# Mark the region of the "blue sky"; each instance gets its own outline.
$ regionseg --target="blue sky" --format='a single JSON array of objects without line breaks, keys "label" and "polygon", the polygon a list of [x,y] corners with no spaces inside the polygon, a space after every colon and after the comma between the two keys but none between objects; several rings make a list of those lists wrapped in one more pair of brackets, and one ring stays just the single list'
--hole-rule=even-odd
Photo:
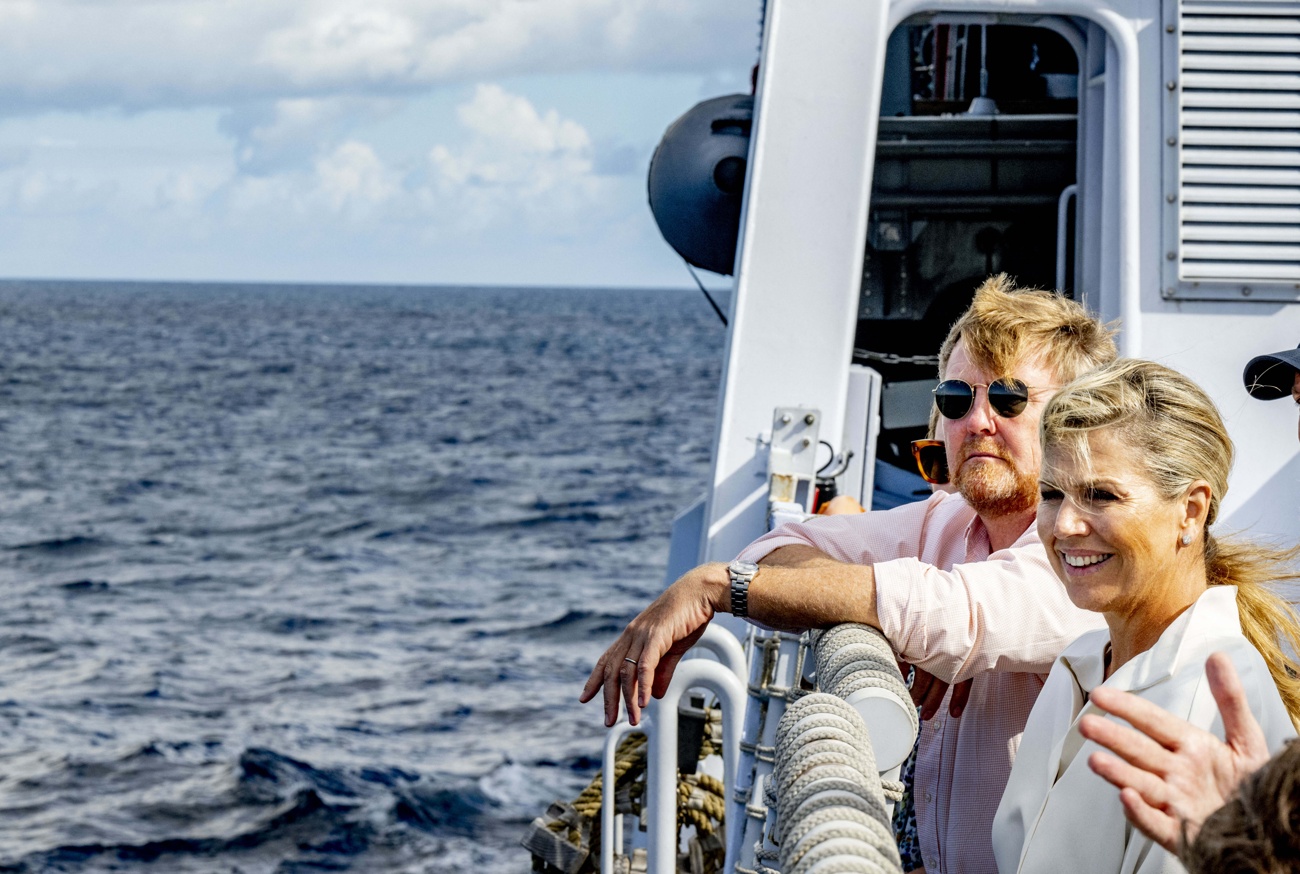
[{"label": "blue sky", "polygon": [[0,7],[0,276],[140,279],[676,286],[691,282],[680,260],[662,242],[645,203],[645,173],[650,154],[667,124],[702,98],[746,90],[756,52],[758,0],[100,0],[6,0]]}]

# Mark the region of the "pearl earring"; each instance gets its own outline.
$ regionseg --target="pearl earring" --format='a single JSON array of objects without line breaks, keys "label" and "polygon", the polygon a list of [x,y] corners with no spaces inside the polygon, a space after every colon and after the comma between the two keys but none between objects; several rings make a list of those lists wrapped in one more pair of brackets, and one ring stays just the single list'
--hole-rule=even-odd
[{"label": "pearl earring", "polygon": [[1191,532],[1185,532],[1181,538],[1181,544],[1184,546],[1189,546],[1192,542],[1193,536]]}]

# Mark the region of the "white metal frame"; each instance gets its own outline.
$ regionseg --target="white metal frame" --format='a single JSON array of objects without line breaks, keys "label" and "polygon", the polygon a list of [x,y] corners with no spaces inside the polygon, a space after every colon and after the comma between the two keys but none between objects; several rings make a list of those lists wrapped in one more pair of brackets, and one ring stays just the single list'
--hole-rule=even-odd
[{"label": "white metal frame", "polygon": [[774,406],[808,406],[823,411],[823,434],[844,434],[848,381],[866,235],[886,43],[893,29],[915,14],[935,12],[1040,18],[1051,15],[1078,16],[1103,27],[1117,59],[1106,74],[1118,78],[1118,186],[1105,194],[1118,218],[1114,249],[1103,239],[1101,289],[1118,289],[1118,295],[1099,294],[1101,312],[1123,317],[1125,328],[1120,340],[1125,355],[1140,355],[1142,348],[1139,198],[1122,194],[1139,189],[1138,45],[1134,23],[1109,4],[1079,0],[972,2],[910,0],[894,3],[843,0],[769,0],[736,270],[736,283],[718,420],[714,465],[699,559],[727,561],[764,530],[766,466],[758,450]]}]

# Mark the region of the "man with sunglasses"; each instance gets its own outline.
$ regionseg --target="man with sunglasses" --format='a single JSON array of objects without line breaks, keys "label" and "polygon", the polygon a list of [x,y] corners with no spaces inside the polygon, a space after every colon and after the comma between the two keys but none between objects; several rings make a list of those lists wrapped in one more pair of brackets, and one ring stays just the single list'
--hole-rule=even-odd
[{"label": "man with sunglasses", "polygon": [[[603,689],[607,725],[615,722],[621,693],[634,725],[651,695],[664,694],[676,665],[717,611],[747,616],[774,628],[796,629],[859,621],[881,629],[895,648],[941,696],[947,684],[973,680],[968,704],[945,710],[922,727],[914,790],[922,862],[929,874],[995,871],[990,829],[1028,713],[1057,654],[1080,634],[1101,625],[1101,616],[1075,609],[1052,569],[1035,530],[1040,454],[1037,429],[1043,406],[1057,387],[1116,356],[1110,333],[1075,302],[1047,292],[1015,289],[1007,277],[998,275],[980,286],[968,311],[953,326],[940,352],[940,383],[934,393],[951,476],[960,494],[935,493],[930,499],[887,511],[821,518],[779,528],[750,545],[733,564],[710,563],[685,574],[635,619],[599,660],[580,698],[587,702]],[[931,700],[923,715],[939,711]]]}]

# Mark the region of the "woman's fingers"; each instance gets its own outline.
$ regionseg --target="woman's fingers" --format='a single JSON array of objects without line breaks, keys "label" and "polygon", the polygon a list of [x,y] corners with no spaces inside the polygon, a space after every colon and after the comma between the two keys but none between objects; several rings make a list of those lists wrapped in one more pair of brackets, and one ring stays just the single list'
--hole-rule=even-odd
[{"label": "woman's fingers", "polygon": [[1267,740],[1250,710],[1241,682],[1228,656],[1216,652],[1206,662],[1208,684],[1222,717],[1227,743],[1146,701],[1131,694],[1101,687],[1093,690],[1089,699],[1100,709],[1131,724],[1133,728],[1093,715],[1083,716],[1079,724],[1081,735],[1116,754],[1094,753],[1087,759],[1090,768],[1119,789],[1127,818],[1134,826],[1171,852],[1176,852],[1186,830],[1188,841],[1195,836],[1202,822],[1234,792],[1241,779],[1268,759]]},{"label": "woman's fingers", "polygon": [[1119,789],[1121,801],[1130,822],[1144,834],[1171,852],[1176,854],[1183,820],[1176,806],[1171,804],[1167,796],[1168,784],[1159,777],[1103,752],[1095,752],[1088,757],[1088,765],[1093,771]]},{"label": "woman's fingers", "polygon": [[1090,701],[1100,709],[1122,719],[1167,749],[1173,749],[1186,740],[1189,732],[1199,731],[1185,721],[1178,718],[1156,705],[1133,694],[1104,687],[1098,687],[1091,692]]},{"label": "woman's fingers", "polygon": [[1220,651],[1209,656],[1206,666],[1208,684],[1218,706],[1224,726],[1226,743],[1240,757],[1236,777],[1240,779],[1264,764],[1269,758],[1267,740],[1259,723],[1250,710],[1242,684],[1229,657]]},{"label": "woman's fingers", "polygon": [[1089,714],[1080,718],[1079,729],[1083,737],[1109,750],[1131,765],[1163,775],[1167,773],[1173,762],[1173,757],[1167,748],[1140,732],[1099,716]]},{"label": "woman's fingers", "polygon": [[1166,785],[1162,778],[1140,767],[1103,752],[1094,752],[1089,757],[1087,762],[1091,770],[1121,790],[1131,789],[1139,793],[1146,802],[1152,806],[1163,809],[1168,806]]},{"label": "woman's fingers", "polygon": [[934,681],[934,677],[927,672],[919,668],[913,668],[914,672],[913,677],[913,681],[910,687],[910,694],[914,705],[919,706],[925,701],[931,685]]},{"label": "woman's fingers", "polygon": [[[1173,854],[1177,855],[1182,824],[1180,820],[1148,804],[1141,794],[1132,789],[1121,789],[1120,797],[1127,819],[1145,835]],[[1189,829],[1189,839],[1194,833]]]}]

